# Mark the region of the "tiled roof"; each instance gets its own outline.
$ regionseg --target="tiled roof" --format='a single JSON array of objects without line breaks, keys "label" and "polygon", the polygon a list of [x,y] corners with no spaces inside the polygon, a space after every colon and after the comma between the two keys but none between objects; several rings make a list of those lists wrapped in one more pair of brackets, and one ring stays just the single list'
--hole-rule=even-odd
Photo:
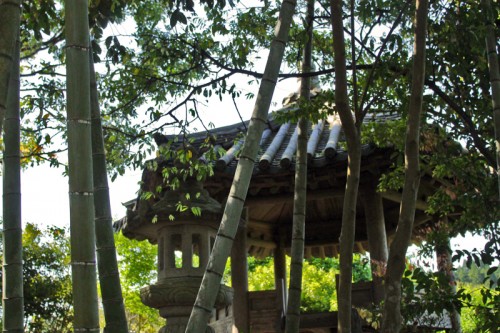
[{"label": "tiled roof", "polygon": [[[265,129],[260,140],[260,147],[254,171],[256,173],[275,173],[293,168],[295,154],[297,147],[297,125],[290,122],[282,124],[274,119],[275,114],[271,113]],[[310,125],[308,147],[309,167],[323,167],[336,161],[342,161],[347,159],[347,153],[344,148],[345,146],[341,123],[338,116],[329,116],[325,119]],[[215,169],[220,172],[234,170],[237,164],[237,157],[243,146],[248,121],[208,131],[200,132],[189,135],[190,145],[199,148],[205,141],[207,137],[211,137],[215,149],[220,152],[218,159],[215,163]],[[377,121],[382,122],[399,119],[399,115],[380,113],[376,114],[368,114],[365,118],[365,122]],[[155,139],[158,144],[176,140],[178,145],[182,144],[183,137],[179,136],[156,134]],[[367,144],[362,147],[362,153],[367,156],[374,148]]]}]

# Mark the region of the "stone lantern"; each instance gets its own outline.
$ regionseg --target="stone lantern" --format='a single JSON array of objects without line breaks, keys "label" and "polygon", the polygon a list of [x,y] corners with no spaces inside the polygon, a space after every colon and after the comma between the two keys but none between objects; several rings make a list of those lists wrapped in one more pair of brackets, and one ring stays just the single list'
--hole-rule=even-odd
[{"label": "stone lantern", "polygon": [[[129,238],[142,239],[147,239],[151,242],[158,244],[158,281],[141,289],[141,300],[147,306],[158,309],[161,317],[167,319],[167,324],[161,329],[159,333],[184,333],[193,306],[207,265],[212,247],[214,243],[221,215],[221,204],[210,197],[207,191],[203,189],[202,183],[191,178],[180,184],[178,189],[164,191],[160,197],[155,200],[138,200],[134,208],[128,210],[126,219],[122,228],[123,234]],[[231,307],[233,296],[233,289],[221,283],[211,322],[225,318],[224,325],[217,324],[207,327],[211,332],[229,331],[231,327]],[[143,188],[149,185],[145,182],[155,179],[154,171],[145,170],[143,177]],[[196,215],[189,207],[198,207],[202,213]],[[185,209],[179,209],[180,205],[184,205]]]}]

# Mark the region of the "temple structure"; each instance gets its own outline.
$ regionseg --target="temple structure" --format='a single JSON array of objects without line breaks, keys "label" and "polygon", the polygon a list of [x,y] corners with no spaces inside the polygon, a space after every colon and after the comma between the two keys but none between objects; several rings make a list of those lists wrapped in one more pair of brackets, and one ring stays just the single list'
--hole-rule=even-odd
[{"label": "temple structure", "polygon": [[[172,158],[158,157],[145,168],[142,180],[141,193],[154,193],[145,201],[139,199],[128,204],[127,216],[119,223],[124,236],[158,244],[158,280],[141,291],[143,303],[158,309],[168,323],[162,332],[183,332],[202,277],[220,220],[223,207],[232,182],[246,130],[245,122],[233,125],[182,137],[155,135],[158,145],[169,145],[169,150],[188,151],[192,158],[205,160],[207,141],[219,154],[213,164],[214,175],[201,181],[189,176],[175,188],[164,184],[165,170],[173,166],[183,168]],[[260,140],[260,148],[231,257],[232,289],[222,284],[210,325],[215,332],[227,332],[237,328],[241,332],[280,332],[283,328],[287,290],[285,257],[291,246],[294,186],[294,158],[297,141],[296,123],[279,124],[271,114],[266,128]],[[337,257],[346,177],[347,159],[340,120],[333,115],[311,126],[308,153],[307,205],[305,243],[305,257]],[[394,156],[392,149],[365,144],[363,148],[359,195],[357,207],[355,251],[369,251],[372,260],[387,262],[387,241],[395,231],[398,220],[401,196],[398,191],[376,192],[379,178],[391,169]],[[249,292],[247,280],[247,256],[264,257],[273,255],[275,266],[275,291]],[[415,229],[424,228],[433,222],[432,217],[426,214],[426,198],[438,189],[441,183],[425,173],[422,177],[416,206]],[[301,331],[306,332],[336,332],[337,313],[304,314],[301,318]],[[378,277],[374,276],[374,281],[353,286],[353,306],[367,306],[382,299],[383,287]],[[365,121],[387,121],[398,117],[385,114],[370,114]],[[179,212],[178,203],[199,207],[202,214],[197,214],[189,209]]]}]

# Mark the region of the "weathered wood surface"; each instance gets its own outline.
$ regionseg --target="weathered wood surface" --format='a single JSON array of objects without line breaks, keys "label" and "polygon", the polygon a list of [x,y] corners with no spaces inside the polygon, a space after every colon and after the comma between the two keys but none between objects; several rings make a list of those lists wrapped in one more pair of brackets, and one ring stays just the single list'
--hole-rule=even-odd
[{"label": "weathered wood surface", "polygon": [[[251,333],[276,333],[281,331],[284,323],[284,318],[282,318],[281,313],[278,309],[276,290],[271,290],[267,291],[263,291],[249,292],[250,326]],[[300,320],[300,333],[324,333],[336,332],[337,322],[337,312],[320,312],[318,313],[302,313]],[[354,333],[361,333],[361,321],[359,316],[354,316],[356,323],[352,326],[357,328]]]}]

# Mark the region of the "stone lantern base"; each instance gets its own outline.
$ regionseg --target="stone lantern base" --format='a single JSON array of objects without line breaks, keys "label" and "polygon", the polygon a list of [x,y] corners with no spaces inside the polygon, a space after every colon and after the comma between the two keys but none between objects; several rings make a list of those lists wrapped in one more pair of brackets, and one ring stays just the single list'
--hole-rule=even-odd
[{"label": "stone lantern base", "polygon": [[[202,277],[182,277],[163,279],[155,284],[147,286],[141,289],[141,301],[146,305],[150,307],[159,309],[160,316],[167,319],[167,325],[162,328],[158,333],[184,333],[187,325],[192,308],[197,296],[199,288],[201,284]],[[215,310],[226,308],[232,304],[233,296],[233,289],[224,285],[220,286],[215,305]],[[214,330],[207,326],[207,332]]]}]

